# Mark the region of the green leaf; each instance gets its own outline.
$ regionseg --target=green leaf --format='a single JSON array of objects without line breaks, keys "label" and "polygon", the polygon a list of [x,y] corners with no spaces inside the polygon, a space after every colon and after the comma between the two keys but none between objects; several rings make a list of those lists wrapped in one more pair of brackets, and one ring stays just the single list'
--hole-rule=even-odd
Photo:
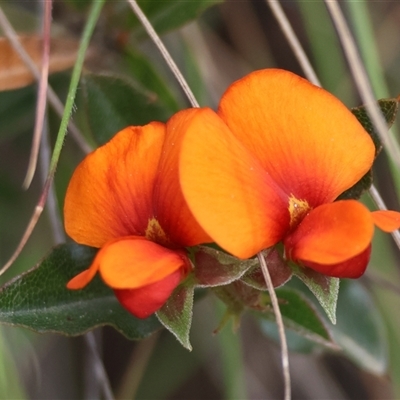
[{"label": "green leaf", "polygon": [[331,327],[334,339],[342,348],[346,355],[362,368],[372,373],[379,374],[385,374],[388,362],[388,347],[384,321],[370,294],[359,281],[349,280],[343,280],[341,285],[337,311],[337,324]]},{"label": "green leaf", "polygon": [[81,290],[68,290],[65,285],[71,278],[88,267],[92,261],[97,249],[75,244],[63,244],[58,246],[41,262],[31,270],[14,278],[0,289],[0,323],[15,325],[26,327],[38,332],[54,332],[72,336],[80,335],[99,326],[110,325],[130,339],[143,339],[158,329],[160,325],[154,316],[144,320],[135,318],[121,306],[114,295],[113,291],[108,287],[97,277],[85,288]]},{"label": "green leaf", "polygon": [[[316,349],[320,349],[320,345],[319,345],[312,341],[289,329],[285,329],[285,334],[288,346],[288,349],[292,352],[307,354],[313,353]],[[278,344],[280,343],[280,338],[278,328],[275,322],[271,320],[265,319],[260,320],[261,331],[268,337],[273,340]]]},{"label": "green leaf", "polygon": [[185,348],[191,351],[192,349],[189,338],[189,335],[192,321],[194,289],[194,285],[189,282],[186,284],[182,284],[176,288],[168,300],[156,314],[159,320],[178,340]]},{"label": "green leaf", "polygon": [[[370,135],[374,143],[376,150],[376,156],[381,151],[382,145],[379,136],[374,127],[369,117],[367,110],[365,106],[359,106],[351,109],[352,112],[356,117],[364,128]],[[395,121],[398,110],[399,104],[399,100],[395,98],[390,99],[382,99],[378,100],[378,105],[384,118],[387,123],[388,131]]]},{"label": "green leaf", "polygon": [[[382,149],[382,145],[378,133],[376,132],[370,119],[365,106],[362,106],[350,109],[352,112],[370,135],[375,145],[375,158]],[[359,199],[363,193],[371,187],[373,181],[372,170],[370,170],[353,186],[340,195],[338,199]],[[394,99],[384,99],[378,100],[378,105],[387,123],[388,129],[389,130],[395,120],[398,111],[399,103],[398,99],[392,98]]]},{"label": "green leaf", "polygon": [[[281,288],[276,290],[280,308],[284,322],[285,327],[292,330],[303,337],[316,343],[337,349],[337,347],[334,342],[326,324],[319,314],[312,302],[305,297],[302,293],[294,289],[288,288]],[[275,320],[275,316],[271,313],[264,313],[264,317]]]},{"label": "green leaf", "polygon": [[125,78],[108,75],[97,75],[88,73],[83,76],[81,81],[84,100],[84,107],[89,127],[93,136],[98,144],[103,144],[109,140],[120,130],[130,125],[144,125],[152,121],[164,121],[168,119],[170,115],[170,111],[159,102],[158,96],[154,93],[146,90],[134,82]]},{"label": "green leaf", "polygon": [[338,198],[338,200],[355,199],[359,199],[365,191],[369,190],[373,182],[373,176],[372,169],[371,169],[353,186],[345,191]]},{"label": "green leaf", "polygon": [[154,62],[152,62],[144,55],[140,53],[135,49],[129,48],[125,54],[125,58],[129,66],[129,71],[141,85],[151,92],[156,93],[160,100],[168,109],[172,113],[179,111],[182,108],[176,99],[177,94],[171,92],[171,86],[166,79],[161,76]]},{"label": "green leaf", "polygon": [[[162,34],[177,28],[199,17],[201,13],[211,6],[222,3],[224,0],[193,0],[189,1],[175,0],[162,1],[144,0],[137,0],[138,4],[147,17],[158,34]],[[119,22],[118,26],[123,26],[132,28],[135,35],[142,38],[145,34],[143,28],[129,6],[117,4],[115,8],[116,14],[115,25]]]},{"label": "green leaf", "polygon": [[222,251],[210,247],[200,246],[196,248],[194,256],[195,264],[194,275],[195,285],[199,287],[211,287],[230,284],[230,283],[241,278],[244,273],[250,268],[258,264],[258,260],[256,259],[241,260],[235,257],[229,255]]},{"label": "green leaf", "polygon": [[291,262],[290,264],[294,275],[298,277],[310,290],[314,295],[326,313],[332,323],[336,324],[336,308],[338,296],[340,279],[331,277],[319,273],[309,268],[303,268]]}]

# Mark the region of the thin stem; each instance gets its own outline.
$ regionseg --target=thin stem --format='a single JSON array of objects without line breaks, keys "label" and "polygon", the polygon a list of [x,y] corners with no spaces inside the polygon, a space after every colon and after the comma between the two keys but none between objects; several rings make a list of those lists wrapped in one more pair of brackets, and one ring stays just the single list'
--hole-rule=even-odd
[{"label": "thin stem", "polygon": [[[386,204],[380,195],[378,189],[373,185],[372,184],[370,190],[369,188],[369,193],[372,199],[380,210],[387,210]],[[396,244],[400,251],[400,234],[399,230],[397,230],[391,233],[391,234]]]},{"label": "thin stem", "polygon": [[68,123],[73,107],[77,88],[83,65],[84,59],[89,43],[91,37],[105,0],[97,0],[92,2],[92,7],[84,30],[79,48],[76,62],[73,70],[65,107],[57,137],[52,157],[50,163],[49,172],[40,198],[29,223],[16,249],[10,258],[0,271],[0,276],[9,268],[21,252],[37,223],[40,217],[47,199],[50,187],[52,183],[66,134]]},{"label": "thin stem", "polygon": [[146,31],[157,47],[165,60],[168,66],[176,78],[188,99],[191,105],[196,108],[200,106],[196,99],[193,93],[179,69],[163,43],[148,19],[139,6],[135,0],[127,0],[135,14],[145,29]]},{"label": "thin stem", "polygon": [[360,57],[353,37],[348,27],[345,19],[337,0],[324,0],[326,6],[330,14],[336,28],[352,73],[357,88],[369,115],[379,135],[382,142],[392,161],[400,168],[400,149],[397,142],[387,131],[387,126],[381,113],[377,106],[367,73]]},{"label": "thin stem", "polygon": [[279,1],[273,0],[266,0],[266,2],[269,6],[281,28],[298,61],[300,64],[307,79],[315,85],[321,86],[320,82],[308,58],[295,33],[280,4]]},{"label": "thin stem", "polygon": [[46,95],[48,88],[49,59],[50,49],[50,38],[51,18],[52,0],[44,2],[43,19],[43,43],[42,54],[41,73],[39,79],[39,85],[37,99],[36,116],[30,157],[26,175],[23,184],[23,189],[28,189],[32,181],[36,169],[39,150],[43,128],[46,109]]},{"label": "thin stem", "polygon": [[[18,35],[8,20],[1,7],[0,8],[0,26],[3,30],[4,34],[20,57],[31,72],[37,81],[40,81],[40,73],[34,62],[21,44],[18,39]],[[71,121],[69,121],[68,128],[75,141],[84,153],[89,153],[92,149],[86,142],[76,125]],[[64,113],[64,106],[52,88],[48,85],[47,92],[47,97],[51,105],[59,116],[62,117]]]},{"label": "thin stem", "polygon": [[281,355],[282,365],[284,380],[284,400],[291,400],[291,382],[289,365],[289,361],[288,348],[285,334],[285,330],[282,317],[279,306],[277,297],[275,292],[270,274],[265,260],[261,252],[257,254],[257,255],[265,281],[266,282],[275,315],[278,328],[281,345]]}]

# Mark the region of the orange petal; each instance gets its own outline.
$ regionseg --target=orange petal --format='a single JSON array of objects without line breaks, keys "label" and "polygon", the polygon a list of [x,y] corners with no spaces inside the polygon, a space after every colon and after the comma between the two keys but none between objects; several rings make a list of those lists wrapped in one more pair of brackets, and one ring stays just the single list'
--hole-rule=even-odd
[{"label": "orange petal", "polygon": [[364,251],[348,260],[335,264],[320,264],[312,262],[306,261],[302,262],[303,265],[316,271],[328,276],[340,278],[350,278],[355,279],[361,277],[364,273],[368,265],[370,259],[371,251],[371,245],[369,245]]},{"label": "orange petal", "polygon": [[250,257],[259,251],[280,241],[289,224],[288,199],[272,181],[256,159],[238,142],[218,115],[209,109],[197,109],[190,113],[182,112],[174,116],[174,129],[185,133],[181,143],[180,166],[180,180],[183,193],[191,211],[205,231],[223,248],[237,257],[244,258]]},{"label": "orange petal", "polygon": [[286,251],[288,258],[294,261],[319,263],[327,265],[340,263],[350,259],[363,252],[369,245],[372,239],[374,226],[370,211],[362,204],[354,200],[344,200],[320,206],[310,212],[293,232],[286,237],[284,241]]},{"label": "orange petal", "polygon": [[135,289],[115,289],[114,292],[120,303],[131,313],[138,318],[146,318],[161,308],[168,299],[173,291],[179,284],[184,274],[183,270],[179,269],[161,280],[146,286]]},{"label": "orange petal", "polygon": [[185,254],[180,251],[175,251],[168,249],[148,240],[137,237],[123,237],[106,244],[98,253],[95,259],[99,266],[100,273],[105,283],[109,286],[115,289],[133,289],[145,286],[161,280],[175,271],[181,268],[188,268],[189,262]]},{"label": "orange petal", "polygon": [[168,234],[172,243],[182,247],[198,245],[198,244],[212,241],[196,220],[190,210],[183,196],[179,181],[179,156],[184,130],[182,126],[186,118],[190,118],[191,115],[197,113],[197,109],[188,109],[171,118],[167,124],[167,130],[166,137],[162,151],[154,193],[154,204],[155,214],[159,223]]},{"label": "orange petal", "polygon": [[152,216],[152,197],[154,182],[165,134],[165,128],[164,124],[154,122],[143,127],[129,127],[116,134],[112,140],[89,155],[79,164],[72,177],[67,190],[64,208],[65,227],[68,234],[77,242],[91,246],[100,247],[113,238],[131,235],[143,235],[149,220]]},{"label": "orange petal", "polygon": [[372,212],[372,217],[374,222],[376,226],[385,232],[392,232],[400,228],[400,213],[395,211],[387,210],[376,211]]},{"label": "orange petal", "polygon": [[97,263],[93,263],[89,269],[85,270],[70,280],[67,284],[67,288],[70,289],[81,289],[85,287],[94,277],[98,270],[98,265]]},{"label": "orange petal", "polygon": [[257,158],[273,179],[287,194],[306,201],[313,207],[333,201],[339,195],[354,184],[371,168],[375,150],[372,140],[351,112],[337,99],[326,91],[287,71],[272,69],[267,69],[254,72],[231,85],[222,98],[218,113],[238,139]]}]

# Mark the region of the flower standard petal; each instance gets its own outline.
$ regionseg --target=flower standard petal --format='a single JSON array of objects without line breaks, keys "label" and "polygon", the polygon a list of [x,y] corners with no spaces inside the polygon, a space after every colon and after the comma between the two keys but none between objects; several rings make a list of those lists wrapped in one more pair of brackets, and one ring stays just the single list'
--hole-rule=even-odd
[{"label": "flower standard petal", "polygon": [[180,125],[184,123],[185,119],[198,112],[196,109],[189,109],[181,112],[172,117],[168,122],[166,136],[161,156],[155,185],[153,201],[156,218],[170,238],[171,243],[181,247],[192,246],[213,241],[196,220],[190,210],[183,196],[179,180],[179,155],[184,132]]},{"label": "flower standard petal", "polygon": [[329,265],[341,263],[354,257],[363,252],[369,245],[372,239],[374,227],[373,220],[370,211],[362,204],[354,200],[344,200],[322,205],[311,211],[302,221],[294,231],[289,234],[284,240],[285,250],[288,258],[296,262],[308,262]]},{"label": "flower standard petal", "polygon": [[289,225],[288,198],[273,182],[254,156],[245,149],[233,135],[221,119],[211,109],[199,109],[192,113],[180,113],[175,116],[175,129],[184,132],[180,154],[180,180],[182,191],[192,213],[207,233],[223,248],[240,259],[250,257],[259,251],[280,241]]},{"label": "flower standard petal", "polygon": [[358,181],[371,167],[375,150],[372,140],[351,112],[337,99],[326,91],[287,71],[271,69],[254,72],[231,85],[221,99],[218,113],[241,143],[257,158],[276,183],[289,194],[298,199],[306,199],[311,207],[330,202]]},{"label": "flower standard petal", "polygon": [[189,260],[183,251],[175,250],[171,250],[146,239],[132,236],[113,240],[102,248],[97,255],[94,262],[98,264],[98,268],[102,278],[107,285],[115,289],[133,289],[142,287],[159,281],[179,269],[189,270],[190,266]]},{"label": "flower standard petal", "polygon": [[117,133],[111,141],[90,154],[79,164],[72,177],[67,190],[64,208],[65,227],[68,234],[79,243],[96,247],[100,247],[113,238],[131,235],[143,235],[152,215],[152,200],[153,188],[159,160],[165,135],[165,124],[154,122],[143,127],[129,127]]}]

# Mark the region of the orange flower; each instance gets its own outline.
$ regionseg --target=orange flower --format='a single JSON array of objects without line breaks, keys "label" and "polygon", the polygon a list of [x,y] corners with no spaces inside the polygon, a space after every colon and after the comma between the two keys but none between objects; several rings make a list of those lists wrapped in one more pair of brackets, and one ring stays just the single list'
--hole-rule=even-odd
[{"label": "orange flower", "polygon": [[90,267],[72,279],[66,286],[71,289],[79,289],[87,285],[98,271],[106,284],[112,288],[122,305],[138,318],[145,318],[159,309],[192,267],[184,248],[211,240],[194,219],[185,202],[178,181],[176,152],[181,139],[172,132],[167,138],[165,124],[154,122],[142,127],[129,127],[121,131],[109,142],[86,157],[75,170],[67,190],[64,209],[66,231],[77,243],[101,248]]},{"label": "orange flower", "polygon": [[223,96],[217,114],[206,108],[192,112],[182,111],[168,122],[168,129],[181,129],[184,133],[180,157],[180,179],[182,191],[192,213],[207,233],[223,248],[239,258],[251,257],[261,250],[283,241],[286,258],[330,276],[355,278],[363,274],[369,259],[374,223],[387,232],[400,227],[400,214],[395,212],[372,213],[362,204],[354,200],[335,201],[339,195],[359,181],[372,166],[375,150],[372,140],[351,112],[337,99],[326,91],[287,71],[272,69],[254,72],[231,85]]}]

